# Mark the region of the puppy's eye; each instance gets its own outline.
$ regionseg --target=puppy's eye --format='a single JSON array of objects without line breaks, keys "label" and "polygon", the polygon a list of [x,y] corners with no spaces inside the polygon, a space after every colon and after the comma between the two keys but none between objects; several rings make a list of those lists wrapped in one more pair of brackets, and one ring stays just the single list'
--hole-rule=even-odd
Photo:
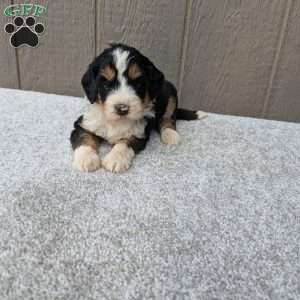
[{"label": "puppy's eye", "polygon": [[108,81],[106,77],[102,76],[100,76],[99,80],[100,78],[100,82],[105,83],[109,82]]},{"label": "puppy's eye", "polygon": [[102,76],[101,75],[99,79],[101,83],[105,88],[108,88],[109,87],[111,83],[106,77]]},{"label": "puppy's eye", "polygon": [[140,76],[136,78],[132,80],[131,79],[132,84],[137,87],[141,87],[143,84],[145,80],[145,77],[144,76]]}]

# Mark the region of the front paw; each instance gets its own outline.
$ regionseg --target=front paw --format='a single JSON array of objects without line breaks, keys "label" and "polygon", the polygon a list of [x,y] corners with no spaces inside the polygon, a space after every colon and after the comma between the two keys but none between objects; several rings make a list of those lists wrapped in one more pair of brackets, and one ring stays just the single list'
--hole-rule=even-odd
[{"label": "front paw", "polygon": [[101,164],[101,161],[96,151],[90,147],[88,146],[81,146],[77,148],[76,148],[74,152],[74,157],[72,165],[74,169],[84,172],[90,172],[95,171],[100,168]]},{"label": "front paw", "polygon": [[180,143],[180,136],[177,131],[171,128],[166,128],[162,130],[161,135],[162,142],[167,145],[176,145]]},{"label": "front paw", "polygon": [[116,144],[110,152],[106,155],[102,161],[102,165],[106,170],[117,173],[125,172],[130,166],[134,153],[132,149],[130,148],[125,144]]}]

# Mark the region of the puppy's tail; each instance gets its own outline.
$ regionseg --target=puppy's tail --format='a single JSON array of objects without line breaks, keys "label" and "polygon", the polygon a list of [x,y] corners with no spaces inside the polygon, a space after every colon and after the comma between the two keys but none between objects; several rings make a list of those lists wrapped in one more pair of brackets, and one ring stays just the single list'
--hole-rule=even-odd
[{"label": "puppy's tail", "polygon": [[176,116],[178,120],[193,120],[202,119],[208,116],[208,114],[204,112],[199,110],[200,111],[195,111],[179,108],[177,110]]}]

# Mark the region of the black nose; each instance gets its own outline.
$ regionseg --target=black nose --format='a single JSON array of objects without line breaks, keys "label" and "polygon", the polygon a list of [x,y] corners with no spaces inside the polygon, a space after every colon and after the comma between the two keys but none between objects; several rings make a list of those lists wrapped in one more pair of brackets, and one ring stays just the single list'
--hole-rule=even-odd
[{"label": "black nose", "polygon": [[129,109],[128,105],[124,104],[117,104],[116,106],[115,104],[115,109],[117,114],[123,116],[123,115],[127,115],[129,111]]}]

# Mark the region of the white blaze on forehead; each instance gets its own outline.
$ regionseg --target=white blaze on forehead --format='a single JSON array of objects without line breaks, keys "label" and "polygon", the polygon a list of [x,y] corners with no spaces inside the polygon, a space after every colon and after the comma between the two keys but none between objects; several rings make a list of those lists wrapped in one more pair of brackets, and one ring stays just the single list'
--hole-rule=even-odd
[{"label": "white blaze on forehead", "polygon": [[119,88],[114,92],[118,93],[135,94],[133,90],[129,85],[128,87],[127,81],[124,75],[124,73],[126,70],[128,66],[129,61],[128,58],[130,53],[119,48],[118,48],[113,51],[113,53],[114,61],[116,69],[117,69],[118,75],[117,77],[120,83],[120,84]]},{"label": "white blaze on forehead", "polygon": [[122,49],[118,48],[114,50],[113,53],[115,65],[118,71],[118,73],[119,75],[124,73],[125,72],[127,68],[128,62],[129,51],[123,51]]},{"label": "white blaze on forehead", "polygon": [[[115,108],[116,104],[125,104],[129,106],[129,112],[127,116],[128,120],[137,120],[141,119],[146,111],[144,105],[143,107],[143,102],[137,94],[133,87],[129,85],[124,73],[125,73],[128,67],[131,57],[129,57],[130,51],[123,50],[122,48],[117,48],[112,52],[115,67],[117,71],[117,79],[119,83],[115,89],[110,92],[106,99],[105,104],[105,112],[107,116],[110,116],[111,120],[117,116]],[[147,111],[148,111],[152,108],[150,107]]]}]

